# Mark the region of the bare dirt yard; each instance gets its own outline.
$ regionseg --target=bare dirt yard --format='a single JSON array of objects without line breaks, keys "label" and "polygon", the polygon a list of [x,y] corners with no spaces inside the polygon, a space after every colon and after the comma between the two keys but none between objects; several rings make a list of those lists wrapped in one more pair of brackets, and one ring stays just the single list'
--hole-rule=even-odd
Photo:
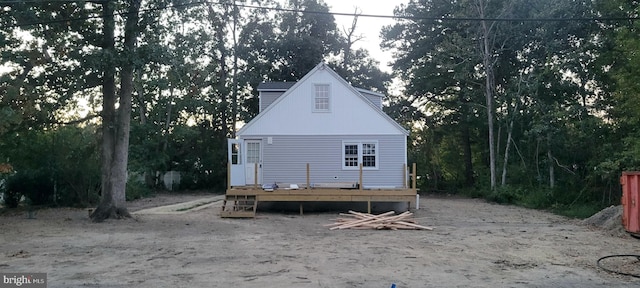
[{"label": "bare dirt yard", "polygon": [[[413,215],[419,224],[434,227],[434,231],[376,230],[330,230],[323,225],[332,223],[340,211],[304,214],[260,211],[255,219],[223,219],[218,216],[221,202],[209,195],[165,195],[130,202],[130,211],[138,211],[133,220],[110,220],[103,223],[90,223],[86,209],[61,208],[39,210],[34,219],[28,219],[25,212],[8,212],[0,216],[0,272],[48,272],[48,287],[385,287],[390,287],[393,282],[398,288],[411,287],[639,287],[640,279],[606,272],[596,267],[596,261],[601,257],[613,254],[639,254],[640,241],[621,233],[585,225],[583,221],[570,219],[544,212],[509,206],[496,205],[473,199],[422,197],[420,209]],[[608,259],[603,264],[640,273],[639,262],[621,263]],[[169,209],[146,209],[164,205],[195,200],[205,197],[207,205],[189,204]]]}]

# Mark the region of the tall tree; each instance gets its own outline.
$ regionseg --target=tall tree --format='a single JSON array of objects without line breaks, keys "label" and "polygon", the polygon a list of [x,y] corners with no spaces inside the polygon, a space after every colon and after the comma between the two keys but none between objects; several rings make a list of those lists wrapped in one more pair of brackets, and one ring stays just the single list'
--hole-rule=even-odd
[{"label": "tall tree", "polygon": [[327,56],[332,53],[337,54],[340,50],[340,39],[333,15],[329,14],[329,9],[326,3],[320,0],[289,0],[285,7],[298,11],[313,11],[322,13],[310,13],[296,12],[282,13],[278,15],[278,28],[280,32],[276,37],[276,53],[273,63],[275,70],[270,79],[276,81],[295,81],[301,78]]},{"label": "tall tree", "polygon": [[478,53],[477,45],[474,39],[482,39],[477,36],[474,26],[469,22],[451,22],[427,20],[444,17],[470,17],[474,12],[468,1],[412,1],[396,10],[396,15],[409,17],[413,19],[402,19],[396,25],[385,28],[383,32],[385,39],[382,46],[395,52],[394,69],[405,82],[405,93],[408,99],[416,105],[421,105],[426,112],[434,115],[430,124],[447,125],[458,134],[464,147],[463,161],[465,169],[466,184],[470,185],[474,184],[472,163],[471,145],[475,141],[469,138],[472,134],[470,126],[485,122],[479,119],[482,96],[478,91],[483,87],[480,73],[476,73],[476,67],[482,67],[482,59]]},{"label": "tall tree", "polygon": [[[0,24],[0,96],[0,130],[34,129],[39,129],[68,121],[71,115],[76,116],[75,109],[81,95],[94,96],[100,83],[98,78],[90,73],[84,73],[96,62],[91,50],[98,44],[96,38],[97,24],[90,21],[80,23],[73,18],[88,18],[97,11],[91,3],[85,6],[74,2],[56,3],[48,1],[6,1],[0,4],[1,11]],[[75,49],[78,47],[86,47],[86,49]]]},{"label": "tall tree", "polygon": [[[602,88],[601,95],[606,96],[599,102],[606,106],[607,120],[613,123],[613,132],[610,136],[615,148],[606,159],[601,159],[596,172],[601,178],[610,179],[617,186],[616,179],[620,172],[624,170],[635,170],[640,169],[640,157],[638,157],[640,133],[638,129],[640,125],[640,110],[638,104],[640,100],[640,54],[640,21],[609,21],[600,23],[602,31],[600,38],[603,48],[597,64],[601,69],[605,81],[598,82]],[[636,1],[628,1],[616,0],[608,1],[600,0],[595,3],[599,14],[606,17],[627,18],[631,18],[640,16],[640,3]]]},{"label": "tall tree", "polygon": [[[103,80],[103,91],[102,166],[102,198],[95,211],[90,216],[95,221],[102,221],[109,218],[131,217],[126,208],[126,198],[127,170],[132,99],[136,41],[139,33],[138,23],[141,0],[129,0],[124,29],[124,37],[123,50],[120,54],[115,51],[114,20],[114,2],[110,1],[103,2],[104,30],[104,48],[106,57],[117,57],[122,59],[120,74],[120,89],[117,98],[115,91],[115,66],[106,65]],[[116,100],[119,105],[116,109]]]},{"label": "tall tree", "polygon": [[[565,149],[569,123],[573,117],[584,120],[597,113],[594,88],[598,36],[594,36],[594,23],[575,21],[520,21],[516,19],[547,18],[593,18],[591,5],[578,1],[567,2],[541,1],[535,2],[514,0],[494,1],[475,0],[461,1],[439,0],[415,0],[396,9],[396,15],[407,17],[398,20],[397,24],[385,28],[383,46],[395,52],[394,68],[405,82],[407,98],[431,114],[427,127],[433,129],[450,125],[449,135],[455,132],[460,138],[460,155],[464,155],[466,185],[473,183],[473,176],[478,175],[486,179],[490,188],[495,188],[497,183],[498,150],[504,146],[503,169],[503,183],[507,183],[507,172],[510,153],[517,153],[522,163],[535,162],[533,175],[538,175],[542,166],[548,169],[548,177],[540,175],[539,181],[555,186],[558,182],[556,168],[573,175],[560,152]],[[475,138],[481,133],[488,136],[483,139]],[[523,142],[527,138],[535,141]],[[437,139],[446,140],[449,136]]]}]

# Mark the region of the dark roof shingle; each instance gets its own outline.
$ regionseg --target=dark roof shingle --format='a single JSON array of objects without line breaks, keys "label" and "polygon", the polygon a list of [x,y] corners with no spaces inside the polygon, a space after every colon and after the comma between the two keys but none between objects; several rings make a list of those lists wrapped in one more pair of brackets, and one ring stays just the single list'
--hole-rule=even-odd
[{"label": "dark roof shingle", "polygon": [[260,83],[257,87],[257,90],[276,90],[285,91],[287,90],[297,83],[298,82],[262,82],[264,83]]}]

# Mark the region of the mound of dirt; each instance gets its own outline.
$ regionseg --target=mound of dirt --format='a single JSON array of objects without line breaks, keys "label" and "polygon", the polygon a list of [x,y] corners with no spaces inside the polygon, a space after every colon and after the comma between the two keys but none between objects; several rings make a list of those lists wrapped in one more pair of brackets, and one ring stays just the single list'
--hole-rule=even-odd
[{"label": "mound of dirt", "polygon": [[589,226],[598,228],[603,230],[612,236],[621,237],[629,237],[622,224],[622,216],[623,210],[622,205],[614,206],[613,205],[602,210],[588,218],[583,220],[583,224]]}]

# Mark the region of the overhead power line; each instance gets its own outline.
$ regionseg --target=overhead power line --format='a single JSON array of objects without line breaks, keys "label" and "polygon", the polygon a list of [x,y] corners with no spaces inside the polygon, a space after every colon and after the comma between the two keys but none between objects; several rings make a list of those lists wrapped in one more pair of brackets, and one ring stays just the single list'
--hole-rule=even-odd
[{"label": "overhead power line", "polygon": [[236,6],[254,9],[288,12],[326,15],[341,16],[353,16],[373,18],[401,19],[412,20],[441,21],[469,21],[473,22],[486,21],[519,22],[553,22],[604,21],[617,21],[640,20],[640,17],[592,17],[570,18],[494,18],[460,17],[431,17],[413,16],[391,15],[367,14],[358,14],[350,13],[332,12],[301,10],[294,9],[273,7],[265,7],[253,5],[241,4],[235,4]]},{"label": "overhead power line", "polygon": [[[432,17],[414,16],[392,15],[366,14],[304,10],[276,7],[269,7],[237,3],[223,3],[217,2],[204,1],[200,2],[196,2],[172,5],[145,9],[141,9],[140,13],[152,12],[163,10],[208,4],[224,6],[229,6],[233,5],[249,9],[297,13],[321,15],[360,17],[388,19],[397,19],[423,21],[445,22],[449,21],[468,22],[478,22],[482,21],[499,22],[592,22],[597,21],[601,22],[622,21],[633,21],[640,20],[640,17],[590,17],[568,18],[490,18],[468,17]],[[68,22],[103,18],[104,15],[91,16],[32,22],[8,26],[7,28],[12,28]],[[22,1],[16,0],[0,1],[0,4],[39,3],[96,3],[96,0],[26,0]],[[115,16],[126,15],[125,11],[112,14]]]},{"label": "overhead power line", "polygon": [[0,4],[8,4],[29,3],[72,3],[81,2],[81,3],[94,2],[94,3],[98,0],[0,0]]}]

